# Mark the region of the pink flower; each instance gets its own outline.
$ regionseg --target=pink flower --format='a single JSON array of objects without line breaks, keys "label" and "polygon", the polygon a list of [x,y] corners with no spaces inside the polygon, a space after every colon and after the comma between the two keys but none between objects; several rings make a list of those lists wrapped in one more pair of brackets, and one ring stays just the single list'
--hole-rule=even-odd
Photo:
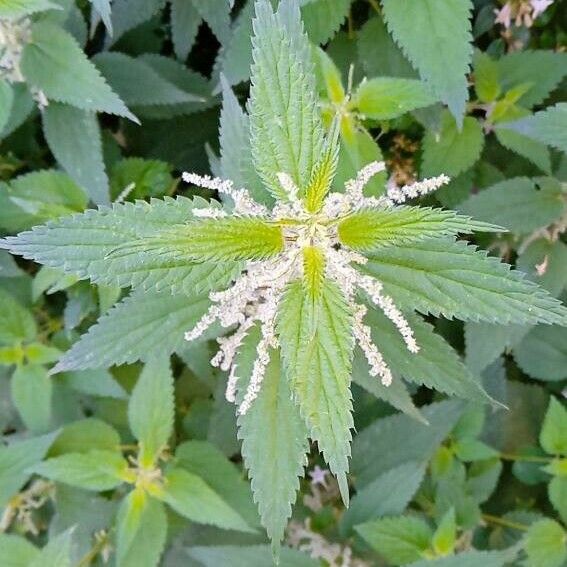
[{"label": "pink flower", "polygon": [[[511,8],[511,4],[507,3],[499,10],[495,10],[496,17],[495,19],[495,23],[499,23],[503,25],[506,29],[510,28],[512,15]],[[537,1],[539,0],[531,0],[533,1]]]},{"label": "pink flower", "polygon": [[535,19],[547,9],[553,2],[553,0],[530,0],[530,3],[533,9],[532,17]]}]

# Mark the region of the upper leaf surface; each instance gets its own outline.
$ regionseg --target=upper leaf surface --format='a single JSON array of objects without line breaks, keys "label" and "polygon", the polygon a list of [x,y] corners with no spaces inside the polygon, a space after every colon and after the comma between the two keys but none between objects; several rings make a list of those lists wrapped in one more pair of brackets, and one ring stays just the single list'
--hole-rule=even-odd
[{"label": "upper leaf surface", "polygon": [[252,154],[256,170],[272,194],[285,200],[286,196],[277,179],[277,173],[282,172],[289,174],[299,188],[305,188],[323,145],[323,132],[315,97],[314,72],[310,47],[301,20],[296,0],[282,0],[275,15],[268,0],[259,0],[256,4],[256,16],[254,20],[253,59],[249,107]]},{"label": "upper leaf surface", "polygon": [[9,237],[0,242],[0,247],[38,262],[99,283],[123,287],[140,286],[146,289],[163,289],[191,294],[225,284],[228,273],[237,268],[237,263],[227,261],[222,264],[196,264],[187,259],[179,259],[173,256],[162,256],[151,251],[146,254],[140,246],[136,255],[111,254],[118,248],[127,244],[138,246],[143,240],[161,230],[171,230],[174,224],[185,230],[185,224],[192,219],[192,211],[195,206],[209,204],[198,198],[192,201],[183,197],[176,199],[152,200],[150,204],[142,201],[134,203],[115,204],[111,207],[87,211],[83,214],[57,220],[14,237]]},{"label": "upper leaf surface", "polygon": [[410,0],[382,0],[386,22],[394,38],[420,73],[421,77],[430,84],[432,89],[449,107],[457,122],[461,123],[468,95],[466,74],[472,57],[470,13],[473,4],[468,0],[449,0],[442,2],[435,0],[423,0],[417,3]]},{"label": "upper leaf surface", "polygon": [[475,221],[468,217],[460,216],[451,211],[419,207],[399,206],[398,207],[379,209],[362,209],[350,215],[338,225],[338,234],[341,242],[351,248],[363,251],[369,251],[383,246],[414,242],[429,238],[438,238],[476,231],[494,231],[499,230],[497,226]]},{"label": "upper leaf surface", "polygon": [[514,323],[533,323],[537,322],[567,324],[567,309],[557,300],[533,283],[524,279],[521,272],[511,271],[509,266],[462,241],[455,242],[439,239],[431,239],[423,242],[384,248],[370,255],[370,261],[361,269],[382,281],[388,293],[404,307],[416,309],[421,312],[466,320],[491,322],[503,324]]},{"label": "upper leaf surface", "polygon": [[281,340],[282,355],[287,376],[302,414],[310,430],[311,437],[316,440],[331,470],[337,477],[343,500],[348,503],[346,475],[350,453],[351,430],[353,426],[351,393],[349,388],[354,344],[351,331],[352,315],[341,292],[336,284],[323,279],[320,286],[319,296],[315,299],[307,293],[300,281],[290,284],[283,299],[278,322],[278,329]]}]

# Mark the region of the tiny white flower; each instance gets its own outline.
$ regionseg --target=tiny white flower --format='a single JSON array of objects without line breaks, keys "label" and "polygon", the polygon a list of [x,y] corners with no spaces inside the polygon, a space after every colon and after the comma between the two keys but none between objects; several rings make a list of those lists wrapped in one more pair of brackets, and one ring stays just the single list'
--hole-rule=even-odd
[{"label": "tiny white flower", "polygon": [[[378,198],[364,196],[363,189],[372,177],[386,168],[383,162],[372,162],[360,170],[355,178],[345,183],[345,193],[329,192],[318,213],[309,212],[299,196],[299,189],[287,173],[282,172],[276,177],[287,198],[277,200],[271,211],[253,200],[246,189],[235,189],[232,181],[189,173],[182,175],[186,182],[216,191],[233,202],[232,215],[257,217],[282,226],[285,244],[282,252],[268,259],[247,261],[241,274],[228,289],[209,294],[213,304],[197,324],[185,334],[186,341],[196,340],[217,320],[224,328],[237,327],[230,336],[219,338],[219,350],[210,363],[229,373],[225,398],[235,402],[239,378],[235,358],[244,339],[252,327],[259,323],[261,336],[256,348],[256,357],[249,382],[238,410],[241,415],[248,411],[258,394],[269,362],[271,350],[280,346],[275,326],[278,310],[287,284],[303,277],[303,249],[308,246],[315,246],[325,255],[325,276],[339,286],[353,314],[353,335],[369,363],[371,376],[379,376],[385,386],[392,383],[392,374],[377,346],[373,343],[370,329],[364,322],[366,307],[355,302],[358,291],[364,291],[372,304],[381,310],[396,326],[410,353],[418,353],[419,347],[409,323],[390,297],[384,293],[382,283],[353,267],[367,262],[364,256],[344,246],[338,239],[337,222],[346,216],[361,209],[381,209],[388,208],[433,191],[449,181],[444,175],[401,187],[389,185],[386,195]],[[221,209],[212,207],[196,210],[196,217],[220,218],[230,214]]]}]

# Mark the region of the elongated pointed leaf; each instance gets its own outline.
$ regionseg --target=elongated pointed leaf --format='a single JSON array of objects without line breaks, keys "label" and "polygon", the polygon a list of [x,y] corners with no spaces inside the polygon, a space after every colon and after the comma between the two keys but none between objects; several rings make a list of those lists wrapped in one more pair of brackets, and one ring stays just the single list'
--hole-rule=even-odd
[{"label": "elongated pointed leaf", "polygon": [[[242,442],[242,454],[249,473],[254,499],[258,506],[262,522],[274,545],[278,545],[284,534],[284,530],[299,488],[299,478],[303,476],[305,467],[307,463],[306,454],[309,448],[307,437],[308,433],[298,408],[292,400],[288,381],[282,373],[279,353],[273,350],[259,394],[247,413],[238,417],[238,435]],[[256,345],[259,340],[259,331],[255,327],[245,340],[238,358],[238,375],[243,383],[239,385],[237,400],[242,401],[251,372],[256,353]]]},{"label": "elongated pointed leaf", "polygon": [[128,407],[128,419],[132,432],[140,444],[139,460],[142,465],[148,467],[153,466],[160,453],[165,447],[173,429],[174,409],[173,377],[171,371],[168,357],[160,356],[149,360],[144,367],[132,392]]},{"label": "elongated pointed leaf", "polygon": [[501,230],[498,226],[476,221],[468,217],[458,215],[452,211],[419,207],[412,207],[400,206],[395,208],[385,209],[362,209],[350,215],[338,225],[338,235],[341,242],[351,248],[362,251],[369,251],[383,246],[415,242],[428,238],[438,238],[476,231],[482,231],[491,232]]},{"label": "elongated pointed leaf", "polygon": [[474,321],[484,321],[502,324],[515,323],[533,323],[537,322],[567,324],[567,309],[557,300],[533,283],[524,279],[521,272],[511,271],[509,266],[462,241],[453,242],[440,239],[384,248],[370,256],[369,262],[362,269],[382,281],[386,289],[402,306],[422,312]]},{"label": "elongated pointed leaf", "polygon": [[147,255],[141,250],[137,256],[112,254],[117,248],[129,244],[136,244],[162,230],[172,230],[175,225],[186,230],[186,222],[192,220],[192,211],[195,206],[208,206],[207,202],[198,198],[191,200],[181,197],[175,199],[153,200],[149,203],[143,202],[116,204],[109,208],[103,207],[96,210],[88,210],[84,214],[57,220],[16,236],[0,240],[0,247],[41,263],[98,283],[123,287],[139,286],[145,289],[161,289],[192,294],[224,284],[238,264],[226,261],[221,264],[196,264],[186,259],[182,260],[172,257],[164,257],[151,251]]},{"label": "elongated pointed leaf", "polygon": [[306,293],[301,282],[295,282],[289,285],[281,305],[278,328],[286,374],[302,414],[310,431],[310,436],[316,441],[332,472],[337,476],[343,499],[348,504],[348,491],[346,475],[350,453],[351,430],[353,426],[351,393],[349,388],[354,344],[351,331],[352,315],[341,292],[335,283],[323,280],[319,295],[315,300]]},{"label": "elongated pointed leaf", "polygon": [[73,37],[60,27],[46,22],[34,24],[32,32],[32,40],[24,49],[21,65],[22,71],[28,82],[44,92],[48,99],[70,104],[84,110],[98,111],[127,117],[135,121],[136,119],[115,92],[111,89],[92,63],[87,58]]},{"label": "elongated pointed leaf", "polygon": [[299,188],[304,190],[308,183],[312,170],[322,149],[323,133],[315,97],[314,74],[310,48],[300,17],[300,12],[296,0],[284,0],[275,15],[268,0],[260,0],[256,5],[256,16],[254,22],[252,81],[249,105],[252,153],[256,170],[273,196],[285,198],[285,193],[278,183],[276,175],[280,171],[289,174]]}]

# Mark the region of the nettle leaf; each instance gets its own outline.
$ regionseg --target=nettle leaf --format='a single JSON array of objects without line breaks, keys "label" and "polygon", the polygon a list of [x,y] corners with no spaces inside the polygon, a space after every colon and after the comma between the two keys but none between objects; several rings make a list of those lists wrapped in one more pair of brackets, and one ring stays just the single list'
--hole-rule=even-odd
[{"label": "nettle leaf", "polygon": [[437,100],[425,83],[417,80],[397,78],[379,77],[362,82],[353,95],[353,102],[361,114],[366,118],[381,120],[393,119],[415,109],[431,105]]},{"label": "nettle leaf", "polygon": [[468,551],[445,557],[441,557],[436,559],[424,559],[411,564],[410,567],[503,567],[510,564],[515,558],[517,554],[517,547],[500,552],[496,551]]},{"label": "nettle leaf", "polygon": [[169,105],[200,101],[203,97],[196,95],[192,95],[182,90],[156,73],[147,63],[140,59],[136,59],[122,53],[114,52],[105,52],[97,55],[94,59],[96,66],[126,103],[131,106],[138,105]]},{"label": "nettle leaf", "polygon": [[71,567],[71,561],[72,539],[74,529],[71,528],[66,531],[54,537],[50,537],[48,542],[32,560],[27,567]]},{"label": "nettle leaf", "polygon": [[547,226],[562,216],[567,208],[560,186],[553,183],[547,184],[542,183],[540,189],[536,180],[532,180],[524,177],[519,177],[501,182],[480,192],[456,206],[463,213],[488,222],[497,223],[519,234],[528,234],[537,229]]},{"label": "nettle leaf", "polygon": [[324,279],[320,285],[319,295],[315,298],[305,292],[301,281],[290,283],[281,304],[278,326],[285,371],[293,392],[310,432],[310,436],[316,441],[331,470],[337,477],[343,500],[348,504],[348,489],[346,476],[350,452],[351,430],[353,426],[351,393],[349,388],[354,344],[351,330],[352,315],[344,297],[336,284]]},{"label": "nettle leaf", "polygon": [[31,312],[18,302],[16,298],[2,288],[0,288],[0,308],[2,315],[0,322],[0,344],[5,344],[10,345],[24,341],[31,341],[37,336],[37,328],[35,320]]},{"label": "nettle leaf", "polygon": [[[103,22],[110,36],[113,36],[113,31],[111,17],[111,9],[110,0],[90,0],[93,8]],[[94,31],[93,26],[93,14],[91,14],[91,33]]]},{"label": "nettle leaf", "polygon": [[505,122],[503,127],[495,127],[495,134],[500,144],[527,159],[539,167],[544,173],[551,174],[551,159],[549,150],[546,145],[530,138],[518,132],[505,128]]},{"label": "nettle leaf", "polygon": [[254,532],[241,516],[228,504],[200,477],[181,468],[172,468],[165,474],[163,492],[160,492],[159,497],[181,515],[197,523],[214,525],[222,528],[250,532]]},{"label": "nettle leaf", "polygon": [[166,543],[167,529],[167,517],[163,504],[153,498],[149,498],[143,490],[137,488],[123,499],[117,515],[117,536],[116,559],[117,567],[154,567],[158,562]]},{"label": "nettle leaf", "polygon": [[427,522],[419,517],[403,516],[394,518],[386,518],[366,523],[355,528],[359,535],[375,550],[388,561],[394,564],[406,564],[420,559],[430,547],[433,531]]},{"label": "nettle leaf", "polygon": [[502,324],[539,322],[563,325],[567,324],[567,311],[563,305],[535,284],[524,279],[522,272],[512,271],[508,265],[465,242],[436,239],[408,245],[401,244],[395,247],[385,247],[378,252],[369,255],[369,263],[359,268],[383,282],[386,291],[403,307],[417,310],[422,313],[439,315],[474,321],[484,321]]},{"label": "nettle leaf", "polygon": [[198,30],[201,23],[201,17],[191,1],[185,0],[170,0],[171,8],[171,33],[174,50],[176,57],[183,62],[187,57],[193,46],[196,39]]},{"label": "nettle leaf", "polygon": [[36,224],[84,210],[88,203],[88,199],[84,191],[67,175],[61,172],[53,170],[38,170],[20,176],[14,179],[9,184],[0,184],[0,226],[11,232],[27,229]]},{"label": "nettle leaf", "polygon": [[150,256],[157,255],[163,261],[167,259],[178,262],[193,263],[227,261],[235,261],[249,259],[259,260],[268,258],[283,251],[284,241],[282,228],[254,217],[228,217],[221,219],[207,219],[194,221],[187,224],[157,231],[147,235],[141,240],[116,247],[108,256],[113,259],[125,259],[131,257],[133,261],[141,254]]},{"label": "nettle leaf", "polygon": [[17,367],[11,379],[11,388],[12,400],[22,419],[27,428],[33,433],[46,433],[49,429],[52,413],[52,382],[45,368],[36,364],[30,364]]},{"label": "nettle leaf", "polygon": [[46,22],[34,24],[32,31],[32,41],[24,48],[21,64],[22,72],[29,83],[44,92],[48,99],[70,104],[84,110],[99,111],[126,117],[137,122],[135,117],[127,108],[122,100],[114,93],[94,66],[88,59],[73,37],[60,27]]},{"label": "nettle leaf", "polygon": [[567,104],[561,103],[542,111],[538,112],[532,116],[526,117],[514,122],[506,123],[506,126],[524,135],[543,143],[554,147],[563,152],[567,152]]},{"label": "nettle leaf", "polygon": [[[273,554],[268,545],[261,545],[246,546],[238,545],[221,545],[219,546],[192,546],[187,549],[187,554],[205,567],[216,567],[229,564],[233,567],[264,567],[273,563]],[[278,566],[283,567],[320,567],[320,562],[306,554],[285,546],[281,551]]]},{"label": "nettle leaf", "polygon": [[555,397],[551,397],[548,409],[546,413],[540,435],[540,441],[541,445],[546,452],[553,455],[558,455],[567,456],[567,410]]},{"label": "nettle leaf", "polygon": [[275,15],[267,0],[260,0],[256,5],[256,16],[254,20],[253,57],[249,106],[252,155],[256,170],[271,193],[275,196],[286,200],[286,196],[277,179],[277,173],[282,172],[289,174],[298,187],[303,190],[308,185],[312,170],[323,148],[323,131],[315,97],[314,71],[309,44],[301,22],[299,9],[295,0],[284,0]]},{"label": "nettle leaf", "polygon": [[124,482],[124,474],[128,466],[127,462],[117,451],[97,450],[91,450],[84,453],[69,453],[46,460],[31,467],[29,471],[49,479],[87,490],[100,491],[111,490]]},{"label": "nettle leaf", "polygon": [[[273,352],[258,396],[246,414],[238,416],[238,436],[242,441],[242,455],[250,476],[254,500],[258,505],[262,523],[275,546],[283,539],[286,523],[291,514],[299,486],[299,478],[303,476],[307,460],[306,455],[309,449],[308,433],[298,407],[292,400],[289,382],[283,374],[278,351]],[[242,384],[238,384],[237,400],[240,404],[243,399],[256,355],[256,348],[260,335],[257,327],[252,330],[244,341],[237,359],[238,371]]]},{"label": "nettle leaf", "polygon": [[459,129],[455,120],[448,112],[444,112],[440,132],[428,131],[423,139],[423,158],[421,172],[423,176],[433,176],[445,174],[453,177],[470,168],[479,159],[484,143],[484,137],[480,123],[474,117],[466,117]]},{"label": "nettle leaf", "polygon": [[60,360],[50,373],[72,370],[99,368],[145,360],[159,354],[169,354],[179,349],[185,344],[184,333],[193,327],[207,310],[210,304],[207,293],[196,293],[190,297],[183,295],[172,295],[168,292],[139,292],[134,293],[102,316]]},{"label": "nettle leaf", "polygon": [[228,40],[230,36],[230,6],[226,0],[190,0],[194,7],[200,15],[207,23],[221,44],[225,44]]},{"label": "nettle leaf", "polygon": [[[468,0],[449,0],[445,2],[439,2],[435,0],[426,0],[417,3],[410,0],[382,0],[385,20],[394,38],[425,81],[429,83],[433,91],[450,109],[457,122],[461,125],[468,97],[467,80],[466,76],[472,57],[470,13],[472,9],[472,3]],[[416,27],[415,22],[421,23]]]},{"label": "nettle leaf", "polygon": [[311,0],[303,5],[301,12],[305,27],[306,32],[311,42],[315,44],[325,44],[333,37],[345,20],[349,12],[352,0]]},{"label": "nettle leaf", "polygon": [[495,62],[501,86],[503,91],[508,91],[522,84],[529,86],[525,93],[518,99],[518,103],[525,108],[530,108],[535,105],[543,103],[550,93],[556,88],[567,73],[567,54],[558,52],[540,50],[532,51],[527,50],[508,54],[502,57]]},{"label": "nettle leaf", "polygon": [[146,254],[140,248],[136,255],[112,254],[119,248],[129,244],[136,246],[159,231],[178,229],[184,231],[195,207],[209,206],[209,203],[199,198],[192,200],[182,197],[174,199],[167,197],[163,200],[152,199],[150,203],[139,201],[135,203],[113,204],[110,208],[102,207],[97,210],[88,210],[83,214],[57,220],[14,237],[10,237],[0,241],[0,247],[47,265],[76,275],[83,279],[88,278],[98,284],[141,287],[145,289],[168,290],[190,294],[199,293],[230,281],[230,276],[237,267],[237,263],[228,261],[221,264],[196,264],[187,259],[161,256],[152,251]]},{"label": "nettle leaf", "polygon": [[220,119],[219,137],[220,147],[220,164],[222,176],[227,179],[231,179],[236,187],[246,187],[252,197],[258,202],[269,204],[271,200],[253,167],[250,139],[250,130],[249,117],[243,110],[225,78],[221,75],[223,101]]},{"label": "nettle leaf", "polygon": [[0,134],[8,122],[11,113],[14,97],[14,93],[9,83],[3,79],[0,78]]},{"label": "nettle leaf", "polygon": [[174,407],[173,378],[168,357],[162,356],[150,359],[145,365],[132,392],[128,406],[128,419],[131,431],[139,442],[140,448],[139,457],[141,465],[149,468],[154,465],[161,452],[165,447],[173,431]]},{"label": "nettle leaf", "polygon": [[27,481],[30,475],[28,469],[41,461],[57,436],[58,432],[56,432],[22,441],[16,442],[6,446],[0,446],[0,507],[4,508],[11,498]]},{"label": "nettle leaf", "polygon": [[51,151],[57,160],[75,182],[86,190],[91,200],[98,205],[109,204],[108,178],[106,172],[103,158],[100,128],[95,114],[69,105],[52,102],[43,110],[43,131],[47,142]]},{"label": "nettle leaf", "polygon": [[135,28],[141,24],[151,19],[165,4],[165,0],[113,0],[112,5],[112,13],[111,17],[113,33],[112,37],[107,37],[108,46],[112,45],[118,41],[126,32]]},{"label": "nettle leaf", "polygon": [[52,9],[62,10],[62,8],[58,3],[47,0],[1,0],[0,5],[0,19],[12,20],[16,20],[29,15],[40,12]]},{"label": "nettle leaf", "polygon": [[399,206],[394,208],[374,209],[362,209],[351,214],[338,224],[338,233],[340,241],[351,248],[361,251],[371,251],[384,246],[417,242],[429,238],[438,238],[476,231],[494,232],[502,230],[497,226],[475,221],[468,217],[461,216],[452,211],[419,207]]},{"label": "nettle leaf", "polygon": [[86,418],[65,425],[49,450],[48,457],[56,457],[68,453],[86,453],[92,449],[119,452],[120,437],[117,431],[110,425],[96,418]]}]

